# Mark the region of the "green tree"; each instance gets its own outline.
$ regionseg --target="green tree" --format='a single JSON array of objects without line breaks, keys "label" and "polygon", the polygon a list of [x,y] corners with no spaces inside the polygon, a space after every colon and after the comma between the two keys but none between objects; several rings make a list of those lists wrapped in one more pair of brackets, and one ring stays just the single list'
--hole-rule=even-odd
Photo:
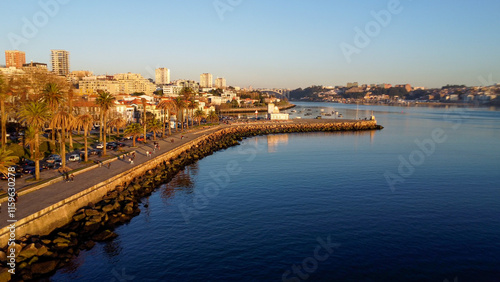
[{"label": "green tree", "polygon": [[147,104],[147,100],[145,98],[141,98],[141,102],[143,107],[143,125],[144,143],[147,143],[146,133],[147,129],[147,108],[146,110]]},{"label": "green tree", "polygon": [[165,135],[165,126],[168,126],[168,134],[171,135],[171,125],[170,127],[171,113],[175,110],[175,106],[172,100],[162,100],[158,105],[157,107],[162,110],[163,114],[163,122],[164,124],[162,132],[162,136],[164,139]]},{"label": "green tree", "polygon": [[201,121],[206,115],[204,111],[200,109],[199,109],[195,111],[194,116],[194,120],[195,118],[198,122],[198,125],[201,125]]},{"label": "green tree", "polygon": [[[64,96],[59,84],[54,82],[49,82],[51,83],[47,83],[42,91],[42,96],[41,100],[46,103],[52,114],[56,112],[61,104],[62,104],[64,100]],[[51,137],[53,145],[54,143],[53,152],[54,152],[56,145],[55,141],[57,132],[55,128],[52,128],[52,132]]]},{"label": "green tree", "polygon": [[199,108],[199,103],[194,101],[189,101],[187,107],[190,112],[191,119],[192,123],[191,126],[195,125],[194,124],[194,117],[193,119],[194,114],[194,110]]},{"label": "green tree", "polygon": [[208,121],[213,123],[214,122],[218,122],[219,120],[219,118],[217,114],[214,110],[211,110],[208,115],[207,118]]},{"label": "green tree", "polygon": [[88,160],[88,137],[89,133],[92,128],[94,120],[94,118],[89,114],[85,114],[78,116],[75,120],[75,127],[78,129],[83,129],[84,133],[84,147],[85,155],[84,159],[86,163]]},{"label": "green tree", "polygon": [[156,134],[162,132],[162,124],[159,120],[155,119],[153,119],[149,121],[148,126],[148,131],[152,131],[154,135],[153,136],[153,140],[157,141],[156,140]]},{"label": "green tree", "polygon": [[114,102],[116,98],[108,92],[102,91],[98,93],[98,96],[96,100],[97,105],[99,105],[100,109],[101,118],[102,122],[101,126],[103,127],[103,156],[106,156],[106,141],[107,121],[107,117],[108,113],[113,106],[114,108]]},{"label": "green tree", "polygon": [[136,145],[136,138],[141,134],[143,129],[141,125],[138,123],[132,123],[128,125],[125,130],[124,133],[126,136],[130,136],[130,134],[133,138],[133,147],[137,146]]},{"label": "green tree", "polygon": [[39,135],[41,130],[45,124],[50,118],[50,110],[45,102],[30,102],[22,107],[20,114],[21,119],[33,130],[35,136],[34,149],[35,173],[35,179],[38,180],[40,179],[40,169],[39,162],[40,158],[39,153]]},{"label": "green tree", "polygon": [[0,100],[1,122],[1,145],[2,147],[6,146],[7,138],[7,133],[6,129],[7,123],[7,114],[5,106],[5,103],[10,95],[9,94],[9,86],[1,73],[0,76]]},{"label": "green tree", "polygon": [[59,111],[55,113],[50,124],[53,129],[57,132],[60,128],[61,131],[60,136],[61,136],[60,140],[60,153],[62,161],[62,168],[65,169],[66,167],[66,143],[65,145],[66,135],[68,130],[71,126],[73,122],[74,117],[67,112],[63,110],[59,110]]},{"label": "green tree", "polygon": [[2,173],[6,175],[8,175],[9,170],[8,169],[14,165],[15,165],[15,160],[19,157],[12,155],[14,151],[8,150],[6,150],[3,146],[0,150],[0,173]]},{"label": "green tree", "polygon": [[[174,103],[178,118],[177,121],[181,120],[181,130],[184,130],[183,119],[184,121],[184,109],[186,108],[186,104],[184,100],[179,96],[180,97],[176,97],[176,99],[172,102]],[[177,130],[177,125],[176,127],[176,132]]]}]

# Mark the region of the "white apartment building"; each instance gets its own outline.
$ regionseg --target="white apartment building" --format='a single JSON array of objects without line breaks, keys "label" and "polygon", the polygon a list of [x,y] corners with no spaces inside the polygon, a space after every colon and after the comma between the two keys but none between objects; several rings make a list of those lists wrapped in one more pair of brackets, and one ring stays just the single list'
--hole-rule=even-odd
[{"label": "white apartment building", "polygon": [[209,88],[213,87],[213,78],[212,74],[208,73],[204,73],[200,75],[200,87],[203,88]]},{"label": "white apartment building", "polygon": [[155,70],[155,82],[157,85],[161,85],[170,84],[170,69],[164,68],[159,68]]},{"label": "white apartment building", "polygon": [[215,81],[215,88],[224,89],[226,88],[226,79],[224,78],[217,78]]},{"label": "white apartment building", "polygon": [[68,75],[70,73],[69,69],[69,52],[64,50],[51,50],[51,54],[52,72],[53,72],[57,75],[64,76]]}]

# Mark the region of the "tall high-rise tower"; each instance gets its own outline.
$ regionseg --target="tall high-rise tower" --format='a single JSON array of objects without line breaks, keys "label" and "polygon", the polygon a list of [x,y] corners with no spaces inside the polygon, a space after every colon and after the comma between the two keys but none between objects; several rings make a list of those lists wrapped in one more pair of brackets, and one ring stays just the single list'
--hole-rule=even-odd
[{"label": "tall high-rise tower", "polygon": [[9,68],[9,67],[22,68],[23,66],[26,62],[25,56],[25,52],[16,50],[7,50],[6,52],[5,50],[5,55],[6,67]]},{"label": "tall high-rise tower", "polygon": [[58,75],[65,76],[69,74],[69,52],[64,50],[51,50],[51,54],[52,72],[53,72]]},{"label": "tall high-rise tower", "polygon": [[208,73],[204,73],[200,75],[200,87],[205,88],[209,88],[213,87],[213,79],[212,74]]},{"label": "tall high-rise tower", "polygon": [[215,87],[221,89],[225,89],[226,87],[226,79],[224,78],[217,78],[215,81]]},{"label": "tall high-rise tower", "polygon": [[157,85],[166,84],[170,84],[170,69],[164,68],[159,68],[155,70],[155,81]]}]

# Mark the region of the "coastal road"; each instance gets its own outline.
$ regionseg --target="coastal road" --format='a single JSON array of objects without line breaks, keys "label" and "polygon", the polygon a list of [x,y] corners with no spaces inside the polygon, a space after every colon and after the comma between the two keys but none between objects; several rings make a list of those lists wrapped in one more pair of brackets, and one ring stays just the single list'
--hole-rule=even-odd
[{"label": "coastal road", "polygon": [[[73,182],[69,182],[61,181],[20,196],[16,205],[15,218],[8,218],[7,206],[7,202],[3,202],[1,206],[0,219],[0,228],[7,226],[7,219],[15,219],[19,220],[23,218],[46,208],[73,195],[83,191],[129,169],[134,166],[141,164],[150,160],[151,158],[146,156],[147,151],[153,152],[154,140],[148,140],[148,143],[139,145],[135,148],[136,156],[132,166],[126,157],[125,160],[116,160],[112,162],[109,168],[105,165],[95,168],[83,173],[76,175]],[[160,150],[156,150],[152,157],[162,154],[186,143],[203,135],[209,134],[218,130],[226,125],[219,125],[204,129],[192,130],[185,132],[175,133],[164,140],[158,139]],[[174,139],[174,143],[171,143],[170,139]]]}]

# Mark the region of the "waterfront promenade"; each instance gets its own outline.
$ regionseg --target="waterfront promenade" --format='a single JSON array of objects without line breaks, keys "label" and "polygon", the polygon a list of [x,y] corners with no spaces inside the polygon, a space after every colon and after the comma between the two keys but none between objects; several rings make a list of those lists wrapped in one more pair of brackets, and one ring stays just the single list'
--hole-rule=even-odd
[{"label": "waterfront promenade", "polygon": [[[147,144],[140,144],[135,148],[130,148],[137,153],[132,165],[126,156],[124,159],[113,158],[108,169],[106,161],[101,167],[97,166],[84,172],[75,173],[75,177],[73,182],[59,181],[46,186],[42,188],[35,187],[31,187],[22,191],[16,204],[15,220],[20,220],[43,210],[70,197],[106,181],[114,176],[121,174],[134,167],[147,162],[156,157],[173,150],[199,137],[211,134],[222,129],[249,125],[292,124],[339,123],[345,123],[356,122],[351,120],[297,120],[293,121],[272,122],[268,121],[257,122],[224,124],[192,129],[184,132],[175,133],[163,140],[159,139],[160,150],[158,150],[149,157],[146,155],[146,151],[153,152],[154,141],[149,140]],[[7,203],[4,197],[0,215],[0,228],[7,227],[8,221]],[[169,140],[174,139],[173,143]]]},{"label": "waterfront promenade", "polygon": [[[85,190],[129,169],[134,166],[144,163],[157,156],[180,146],[204,134],[209,134],[229,125],[221,125],[206,128],[177,133],[170,136],[164,140],[158,139],[160,150],[156,150],[150,158],[145,155],[147,151],[153,152],[154,141],[148,140],[148,144],[137,144],[137,148],[131,148],[137,153],[132,166],[126,156],[125,160],[114,158],[109,168],[105,165],[87,171],[76,175],[73,182],[60,181],[49,185],[40,189],[33,187],[20,194],[16,207],[15,219],[19,220],[44,209],[69,197]],[[7,212],[7,202],[3,199],[0,216],[0,228],[7,226],[8,213]],[[171,143],[170,139],[174,139],[174,143]],[[30,193],[29,190],[35,190]],[[186,137],[181,139],[182,136]]]}]

